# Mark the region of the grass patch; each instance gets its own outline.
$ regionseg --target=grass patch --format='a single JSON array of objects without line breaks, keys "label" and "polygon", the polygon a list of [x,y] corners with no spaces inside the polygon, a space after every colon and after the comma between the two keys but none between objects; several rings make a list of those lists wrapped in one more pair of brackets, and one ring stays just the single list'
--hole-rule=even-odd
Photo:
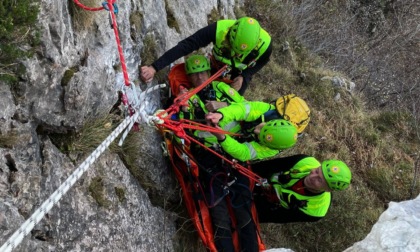
[{"label": "grass patch", "polygon": [[19,138],[18,137],[17,133],[13,132],[11,132],[6,135],[0,134],[0,148],[13,148],[13,147],[17,142]]},{"label": "grass patch", "polygon": [[126,200],[125,189],[121,187],[114,187],[115,193],[117,196],[120,203],[122,203]]},{"label": "grass patch", "polygon": [[333,81],[336,77],[347,79],[345,74],[325,68],[321,57],[312,53],[299,41],[293,19],[288,13],[292,7],[289,3],[281,3],[265,0],[246,1],[245,6],[248,15],[256,18],[270,34],[274,43],[271,61],[254,76],[244,96],[249,100],[271,101],[282,95],[294,93],[303,98],[308,104],[311,110],[311,121],[295,147],[279,155],[286,156],[301,153],[314,156],[321,160],[334,158],[346,161],[353,173],[353,181],[349,190],[342,192],[333,192],[332,206],[324,220],[314,223],[262,224],[263,239],[269,248],[287,247],[297,251],[342,251],[366,236],[389,202],[405,200],[420,193],[419,179],[415,172],[415,161],[418,156],[419,137],[415,134],[418,130],[413,117],[403,111],[377,110],[366,106],[367,98],[334,85]]},{"label": "grass patch", "polygon": [[215,22],[219,20],[220,19],[224,19],[222,18],[224,17],[220,16],[219,11],[215,8],[213,8],[210,13],[210,14],[207,15],[207,23],[210,24]]},{"label": "grass patch", "polygon": [[[87,123],[83,127],[81,131],[76,134],[73,138],[71,143],[69,147],[70,149],[78,152],[89,153],[98,147],[111,133],[118,125],[120,118],[112,114],[107,114],[107,115],[94,119],[94,118],[87,120]],[[113,151],[117,148],[115,141],[109,148]]]},{"label": "grass patch", "polygon": [[[96,15],[97,12],[88,11],[76,5],[73,1],[69,1],[68,3],[69,5],[69,9],[70,15],[72,18],[72,24],[76,31],[88,31],[92,30],[95,26],[93,25],[97,14]],[[101,6],[98,1],[90,0],[80,0],[80,3],[84,5],[85,6],[92,8],[96,8],[101,7]]]},{"label": "grass patch", "polygon": [[165,0],[165,8],[167,16],[167,23],[168,27],[175,29],[178,33],[181,33],[179,25],[175,17],[173,12],[169,6],[167,0]]},{"label": "grass patch", "polygon": [[70,81],[74,75],[78,70],[78,67],[75,67],[68,69],[65,71],[63,76],[61,80],[61,86],[67,86],[67,85]]},{"label": "grass patch", "polygon": [[[59,133],[50,133],[49,136],[54,145],[58,147],[62,152],[69,154],[79,154],[83,156],[88,155],[100,145],[112,132],[118,125],[121,119],[120,117],[114,114],[110,114],[106,113],[98,116],[87,119],[86,122],[78,132],[71,131],[65,134]],[[117,152],[118,148],[117,144],[114,142],[109,147],[112,152]]]},{"label": "grass patch", "polygon": [[111,203],[106,197],[105,189],[103,180],[101,177],[97,176],[98,177],[93,178],[90,183],[88,189],[90,194],[95,200],[100,207],[109,208],[111,205]]},{"label": "grass patch", "polygon": [[131,27],[132,26],[134,26],[134,29],[130,29],[130,35],[133,41],[137,41],[137,32],[138,34],[141,30],[143,23],[143,14],[142,12],[136,11],[137,12],[132,12],[129,19]]},{"label": "grass patch", "polygon": [[13,85],[26,71],[19,61],[24,58],[32,56],[36,48],[39,44],[39,30],[36,25],[38,13],[39,13],[39,1],[22,0],[18,1],[12,0],[2,0],[0,3],[0,80]]},{"label": "grass patch", "polygon": [[149,65],[153,63],[157,56],[157,46],[155,40],[155,39],[152,34],[147,34],[143,40],[143,45],[144,43],[141,53],[142,65]]},{"label": "grass patch", "polygon": [[[176,252],[188,252],[190,251],[203,252],[207,251],[204,246],[197,232],[192,220],[190,218],[185,207],[184,203],[181,199],[178,204],[174,204],[170,205],[170,207],[165,210],[173,212],[177,215],[176,225],[177,229],[173,240],[175,241],[174,246]],[[182,192],[179,188],[179,197],[182,198]]]}]

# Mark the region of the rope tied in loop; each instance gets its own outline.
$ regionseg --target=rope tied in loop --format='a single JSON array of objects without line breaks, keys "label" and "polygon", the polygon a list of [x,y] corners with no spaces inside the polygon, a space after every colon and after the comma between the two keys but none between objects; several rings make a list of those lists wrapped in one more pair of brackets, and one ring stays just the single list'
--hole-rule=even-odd
[{"label": "rope tied in loop", "polygon": [[116,3],[113,2],[116,0],[111,0],[110,3],[106,2],[106,1],[102,3],[103,8],[108,11],[110,11],[109,6],[108,8],[108,4],[112,4],[113,8],[114,15],[115,13],[117,16],[118,12],[118,7]]},{"label": "rope tied in loop", "polygon": [[77,0],[73,0],[76,5],[85,10],[92,11],[99,11],[104,9],[103,5],[102,7],[93,8],[91,7],[88,7],[84,5]]}]

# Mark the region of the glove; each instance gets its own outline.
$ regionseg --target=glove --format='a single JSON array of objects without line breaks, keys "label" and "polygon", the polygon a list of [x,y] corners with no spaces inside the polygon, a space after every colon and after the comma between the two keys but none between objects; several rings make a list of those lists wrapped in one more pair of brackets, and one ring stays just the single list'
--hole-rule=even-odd
[{"label": "glove", "polygon": [[290,209],[291,209],[298,210],[296,209],[307,207],[307,200],[298,200],[292,193],[289,197],[289,202],[288,204]]}]

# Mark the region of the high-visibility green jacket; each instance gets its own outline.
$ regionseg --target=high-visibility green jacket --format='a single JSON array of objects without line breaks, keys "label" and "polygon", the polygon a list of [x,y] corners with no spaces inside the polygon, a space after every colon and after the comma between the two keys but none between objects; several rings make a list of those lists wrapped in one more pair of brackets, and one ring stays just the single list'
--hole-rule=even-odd
[{"label": "high-visibility green jacket", "polygon": [[[248,122],[256,120],[269,110],[273,109],[273,105],[263,102],[248,102],[236,103],[224,108],[218,110],[224,117],[219,121],[219,125],[225,130],[233,133],[237,133],[241,131],[241,121]],[[272,157],[278,154],[279,150],[271,149],[259,143],[255,136],[252,139],[242,143],[228,135],[227,134],[225,140],[219,142],[224,151],[225,151],[234,158],[241,161],[257,160]]]},{"label": "high-visibility green jacket", "polygon": [[287,209],[293,208],[296,203],[296,200],[300,202],[305,202],[299,208],[299,210],[308,215],[316,217],[321,217],[325,216],[327,212],[331,202],[331,192],[325,192],[315,195],[302,195],[298,193],[291,190],[291,187],[301,179],[309,175],[310,171],[317,168],[321,166],[320,162],[313,157],[305,157],[295,164],[289,171],[282,173],[283,176],[287,174],[290,178],[289,182],[283,183],[279,182],[279,172],[272,175],[269,182],[273,187],[280,201],[281,206]]},{"label": "high-visibility green jacket", "polygon": [[228,43],[228,33],[230,28],[237,20],[221,20],[217,22],[216,37],[216,42],[213,48],[213,55],[215,59],[219,61],[229,65],[240,70],[244,70],[249,67],[252,67],[255,63],[267,49],[270,45],[271,39],[270,35],[263,29],[261,28],[259,41],[257,45],[253,50],[246,54],[244,54],[239,58],[235,58],[231,59],[231,50],[226,48],[225,44]]},{"label": "high-visibility green jacket", "polygon": [[[188,101],[189,105],[188,111],[189,115],[189,119],[204,119],[204,115],[208,112],[205,106],[206,100],[216,101],[221,102],[226,102],[229,104],[235,102],[244,102],[245,98],[239,94],[236,90],[229,85],[223,82],[219,81],[213,81],[208,87],[202,90],[198,93],[192,96]],[[179,117],[185,118],[185,113],[181,113]],[[201,110],[204,114],[197,114],[197,110]]]},{"label": "high-visibility green jacket", "polygon": [[[208,112],[205,106],[206,100],[213,100],[221,102],[227,102],[228,104],[235,103],[244,102],[245,98],[241,95],[233,88],[229,85],[223,82],[219,81],[213,81],[207,88],[194,95],[190,98],[188,102],[189,106],[187,112],[180,112],[179,115],[180,118],[193,119],[204,119],[204,115]],[[194,131],[194,135],[203,140],[206,145],[210,146],[218,142],[217,141],[216,137],[209,132],[196,130]]]}]

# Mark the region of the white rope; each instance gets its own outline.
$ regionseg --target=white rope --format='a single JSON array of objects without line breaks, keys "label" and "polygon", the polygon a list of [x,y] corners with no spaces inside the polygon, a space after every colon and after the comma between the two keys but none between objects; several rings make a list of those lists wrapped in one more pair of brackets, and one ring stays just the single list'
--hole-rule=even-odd
[{"label": "white rope", "polygon": [[132,93],[130,99],[135,101],[131,106],[137,110],[135,114],[125,119],[92,153],[67,179],[31,216],[29,219],[24,222],[21,226],[0,248],[0,252],[7,252],[11,251],[19,245],[24,238],[34,227],[38,223],[39,223],[48,212],[76,182],[90,166],[121,133],[124,132],[119,142],[120,147],[128,134],[135,122],[139,123],[143,121],[150,125],[150,120],[159,120],[159,118],[155,116],[148,116],[145,108],[147,107],[146,94],[159,89],[165,87],[165,84],[159,84],[149,88],[138,95],[134,85],[130,86]]},{"label": "white rope", "polygon": [[[137,93],[135,92],[135,88],[133,85],[132,88],[134,92],[133,98],[135,96],[136,106],[132,105],[135,109],[135,110],[140,112],[139,120],[136,122],[139,123],[142,121],[145,122],[150,125],[151,125],[150,121],[155,119],[155,121],[159,119],[154,116],[149,116],[144,108],[148,107],[148,102],[146,99],[146,95],[150,93],[166,86],[165,84],[160,84],[147,88],[143,93],[142,91],[138,97]],[[134,125],[135,121],[133,121],[126,129],[123,133],[123,134],[119,141],[118,146],[122,146],[123,143],[129,132]]]},{"label": "white rope", "polygon": [[0,252],[8,252],[15,248],[20,244],[23,239],[34,227],[62,197],[75,183],[89,167],[105,150],[118,136],[127,126],[137,120],[137,117],[139,117],[139,113],[137,112],[132,116],[126,118],[95,150],[67,179],[31,216],[28,220],[25,221],[21,226],[6,242],[1,248],[0,246]]}]

